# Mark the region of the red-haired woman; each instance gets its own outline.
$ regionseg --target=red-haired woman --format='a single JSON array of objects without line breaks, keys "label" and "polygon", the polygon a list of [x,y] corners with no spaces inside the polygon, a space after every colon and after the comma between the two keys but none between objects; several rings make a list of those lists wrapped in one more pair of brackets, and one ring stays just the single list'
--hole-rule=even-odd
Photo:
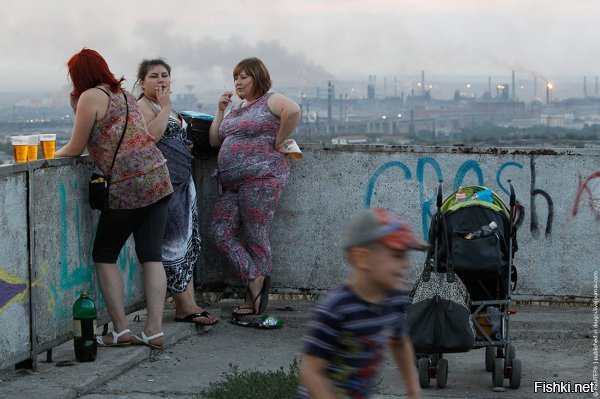
[{"label": "red-haired woman", "polygon": [[[98,337],[98,345],[103,346],[123,346],[132,344],[143,344],[158,349],[163,348],[162,316],[166,291],[166,279],[162,261],[161,247],[170,196],[173,191],[165,160],[148,132],[141,112],[134,97],[120,87],[124,78],[116,79],[103,58],[97,51],[84,49],[71,57],[68,63],[69,75],[73,85],[71,101],[75,114],[74,126],[70,141],[55,153],[57,157],[78,157],[87,149],[97,168],[110,177],[109,208],[101,213],[92,252],[100,288],[113,324],[112,336]],[[148,313],[146,326],[139,335],[132,335],[125,318],[123,281],[116,263],[120,251],[131,233],[134,235],[137,256],[143,267]],[[111,165],[116,151],[116,157],[112,170]],[[117,151],[122,134],[123,140]]]}]

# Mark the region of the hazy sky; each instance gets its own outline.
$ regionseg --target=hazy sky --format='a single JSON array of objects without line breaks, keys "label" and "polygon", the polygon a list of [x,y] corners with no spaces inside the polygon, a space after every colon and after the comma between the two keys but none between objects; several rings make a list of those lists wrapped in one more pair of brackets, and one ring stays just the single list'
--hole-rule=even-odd
[{"label": "hazy sky", "polygon": [[115,74],[127,77],[127,88],[134,84],[136,66],[142,58],[162,56],[172,64],[176,88],[182,91],[185,84],[195,84],[194,91],[231,85],[231,71],[236,62],[247,56],[258,56],[266,62],[276,86],[321,84],[329,79],[367,81],[369,75],[419,78],[422,69],[429,75],[510,75],[512,69],[521,77],[553,78],[560,75],[587,76],[590,81],[600,72],[600,56],[597,42],[600,37],[600,0],[220,0],[105,0],[99,1],[77,0],[0,0],[1,12],[0,17],[0,91],[51,91],[68,84],[66,62],[71,55],[85,46],[97,50],[104,55]]}]

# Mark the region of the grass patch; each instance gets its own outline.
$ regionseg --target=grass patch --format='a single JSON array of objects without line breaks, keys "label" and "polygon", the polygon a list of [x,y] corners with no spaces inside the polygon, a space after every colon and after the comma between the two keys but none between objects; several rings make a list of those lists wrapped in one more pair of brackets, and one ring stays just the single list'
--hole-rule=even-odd
[{"label": "grass patch", "polygon": [[202,392],[197,398],[210,399],[291,399],[295,398],[298,384],[299,364],[296,358],[287,372],[282,368],[276,371],[261,372],[257,371],[240,371],[239,366],[231,364],[229,366],[230,370],[222,374],[223,380],[215,383],[210,383],[209,388]]}]

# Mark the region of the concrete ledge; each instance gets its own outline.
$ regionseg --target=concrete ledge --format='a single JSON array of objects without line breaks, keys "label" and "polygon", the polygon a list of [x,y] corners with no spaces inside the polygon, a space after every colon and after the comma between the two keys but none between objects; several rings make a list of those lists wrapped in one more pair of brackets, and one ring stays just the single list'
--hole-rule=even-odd
[{"label": "concrete ledge", "polygon": [[0,176],[42,168],[59,166],[80,164],[93,164],[92,160],[90,159],[88,155],[83,155],[79,157],[69,158],[59,158],[47,160],[43,159],[39,159],[35,161],[25,162],[27,163],[14,164],[0,165]]},{"label": "concrete ledge", "polygon": [[[38,370],[0,370],[0,397],[19,399],[41,398],[48,399],[63,399],[77,398],[114,379],[160,351],[153,351],[150,347],[139,346],[108,348],[99,348],[95,362],[80,363],[75,360],[72,340],[52,349],[52,363],[46,362],[46,354],[40,355],[38,359]],[[175,309],[166,309],[164,314],[163,323],[164,331],[167,339],[166,347],[170,347],[195,334],[201,334],[210,329],[195,326],[189,323],[178,323],[174,322]],[[146,309],[128,315],[128,319],[132,333],[137,333],[143,329],[146,316]],[[210,308],[211,312],[218,315],[219,310]],[[100,335],[102,327],[96,332]],[[61,363],[66,365],[58,367]]]},{"label": "concrete ledge", "polygon": [[[241,370],[251,369],[261,371],[286,368],[298,354],[303,334],[315,303],[311,301],[282,301],[270,298],[268,312],[281,318],[285,323],[283,330],[266,331],[232,325],[227,319],[233,307],[240,303],[240,299],[224,299],[208,309],[221,317],[221,322],[207,334],[190,324],[174,322],[174,306],[168,302],[164,317],[164,330],[170,347],[166,352],[153,351],[146,347],[110,348],[99,348],[97,361],[89,363],[75,363],[72,340],[53,350],[54,363],[45,363],[45,356],[40,356],[39,370],[35,371],[0,370],[0,397],[20,399],[39,398],[61,399],[82,397],[88,399],[131,397],[142,399],[178,395],[182,397],[193,397],[214,382],[219,380],[231,364],[239,365]],[[500,395],[490,391],[491,377],[483,368],[484,351],[474,350],[467,353],[448,354],[452,376],[447,389],[439,390],[432,388],[424,390],[424,397],[463,398],[467,397],[533,399],[532,381],[556,378],[575,381],[584,374],[587,361],[583,355],[591,350],[592,340],[578,337],[583,326],[592,325],[593,311],[589,308],[572,308],[561,306],[528,306],[514,305],[518,313],[511,317],[511,334],[524,365],[523,385],[520,390],[508,390]],[[405,397],[395,366],[392,362],[384,362],[382,372],[385,382],[380,393],[373,398],[381,399]],[[132,332],[139,332],[143,326],[146,312],[142,310],[128,316]],[[58,361],[71,361],[73,366],[55,367]],[[141,321],[133,321],[136,315],[140,316]]]}]

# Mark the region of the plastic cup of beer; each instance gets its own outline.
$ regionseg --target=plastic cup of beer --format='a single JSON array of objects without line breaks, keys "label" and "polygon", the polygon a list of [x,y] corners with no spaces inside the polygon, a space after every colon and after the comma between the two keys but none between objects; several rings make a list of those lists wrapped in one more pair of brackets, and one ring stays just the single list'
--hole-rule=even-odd
[{"label": "plastic cup of beer", "polygon": [[302,153],[298,145],[295,140],[291,139],[288,139],[283,142],[285,149],[286,147],[287,152],[292,159],[296,161],[300,160],[302,157]]},{"label": "plastic cup of beer", "polygon": [[55,159],[56,139],[56,134],[40,134],[40,140],[42,152],[44,159]]},{"label": "plastic cup of beer", "polygon": [[38,148],[40,139],[39,135],[30,135],[28,136],[27,137],[28,141],[28,145],[27,160],[30,161],[34,161],[38,159]]},{"label": "plastic cup of beer", "polygon": [[27,136],[11,136],[11,140],[13,148],[14,158],[16,163],[23,163],[27,162],[28,156],[28,148],[29,140]]}]

